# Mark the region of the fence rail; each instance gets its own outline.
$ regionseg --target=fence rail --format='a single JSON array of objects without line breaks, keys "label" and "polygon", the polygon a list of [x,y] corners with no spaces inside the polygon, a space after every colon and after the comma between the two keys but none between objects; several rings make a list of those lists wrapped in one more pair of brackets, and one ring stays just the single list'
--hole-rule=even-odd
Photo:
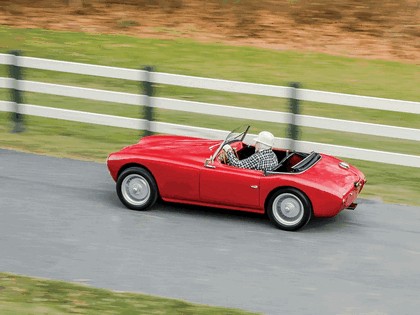
[{"label": "fence rail", "polygon": [[[0,78],[0,88],[15,89],[22,91],[39,93],[140,106],[147,105],[151,107],[204,114],[288,124],[293,120],[295,125],[345,132],[394,138],[415,141],[420,141],[420,129],[391,126],[312,116],[265,110],[261,110],[198,102],[103,90],[7,78]],[[359,107],[415,114],[420,114],[420,102],[405,101],[345,94],[252,83],[214,79],[130,69],[60,61],[37,58],[0,54],[0,64],[54,71],[136,81],[144,81],[147,77],[152,83],[239,93],[286,98],[293,96],[299,100],[327,103],[345,106]],[[18,106],[20,113],[30,115],[111,126],[143,130],[148,129],[153,132],[191,135],[212,138],[219,138],[225,135],[226,131],[156,122],[148,122],[147,120],[61,109],[28,104],[16,104],[12,102],[0,101],[0,111],[14,112]],[[323,152],[345,157],[400,165],[420,167],[420,156],[394,153],[302,141],[296,141],[295,149],[308,150],[318,150]],[[276,145],[283,146],[291,145],[289,139],[277,138]]]}]

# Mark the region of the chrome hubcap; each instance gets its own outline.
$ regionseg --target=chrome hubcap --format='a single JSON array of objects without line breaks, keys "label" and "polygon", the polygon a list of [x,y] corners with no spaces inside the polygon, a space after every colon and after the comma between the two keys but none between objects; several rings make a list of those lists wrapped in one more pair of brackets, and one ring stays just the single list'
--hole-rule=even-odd
[{"label": "chrome hubcap", "polygon": [[121,191],[123,196],[126,201],[133,205],[138,206],[144,205],[149,199],[151,191],[149,184],[145,178],[137,174],[129,174],[123,181],[121,187]]},{"label": "chrome hubcap", "polygon": [[294,225],[298,223],[302,220],[304,213],[304,208],[302,203],[300,199],[293,194],[289,193],[284,193],[276,197],[272,205],[273,209],[273,213],[276,220],[280,222],[281,224],[289,226]]}]

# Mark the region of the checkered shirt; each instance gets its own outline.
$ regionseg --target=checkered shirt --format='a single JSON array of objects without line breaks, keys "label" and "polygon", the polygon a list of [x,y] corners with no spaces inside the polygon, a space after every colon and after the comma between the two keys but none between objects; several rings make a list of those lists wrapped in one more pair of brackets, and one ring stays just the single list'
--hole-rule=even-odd
[{"label": "checkered shirt", "polygon": [[278,164],[278,160],[274,152],[269,149],[265,149],[267,150],[262,150],[255,153],[249,157],[245,159],[239,160],[235,155],[232,150],[227,150],[228,164],[234,166],[241,168],[244,168],[258,170],[264,170],[269,171],[274,169]]}]

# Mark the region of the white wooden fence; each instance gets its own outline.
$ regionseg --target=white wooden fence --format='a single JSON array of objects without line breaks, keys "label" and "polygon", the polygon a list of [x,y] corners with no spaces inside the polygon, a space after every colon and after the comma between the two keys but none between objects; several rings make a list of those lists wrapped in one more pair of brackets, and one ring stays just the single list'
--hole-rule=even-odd
[{"label": "white wooden fence", "polygon": [[[164,84],[229,92],[285,98],[290,98],[293,92],[296,98],[300,100],[407,113],[415,115],[420,115],[420,103],[416,102],[361,96],[304,89],[295,89],[288,87],[241,82],[155,72],[148,73],[146,71],[44,59],[28,57],[18,57],[7,54],[0,54],[0,64],[9,65],[14,64],[21,67],[136,81],[145,81],[148,76],[151,83]],[[223,138],[227,131],[172,124],[146,120],[46,107],[29,104],[19,104],[19,112],[23,114],[87,123],[142,130],[149,128],[151,132],[198,136],[208,138]],[[0,77],[0,88],[15,88],[22,91],[42,93],[68,97],[73,97],[139,106],[143,106],[148,100],[146,95],[133,94],[23,80],[17,81],[13,79]],[[229,117],[279,123],[290,123],[292,113],[253,109],[157,97],[150,97],[150,107]],[[302,115],[297,115],[295,121],[297,125],[301,126],[416,141],[420,143],[420,129],[408,128]],[[306,151],[314,150],[343,157],[407,166],[420,167],[420,156],[394,153],[303,141],[295,141],[294,149]],[[17,106],[12,102],[0,101],[0,111],[14,112]],[[290,145],[290,139],[276,138],[276,146],[285,147]]]}]

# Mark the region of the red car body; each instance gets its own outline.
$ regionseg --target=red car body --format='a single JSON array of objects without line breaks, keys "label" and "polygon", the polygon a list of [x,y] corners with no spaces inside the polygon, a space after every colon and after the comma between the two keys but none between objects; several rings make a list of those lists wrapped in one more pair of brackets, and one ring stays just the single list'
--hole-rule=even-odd
[{"label": "red car body", "polygon": [[[211,161],[211,157],[223,141],[212,140],[181,136],[161,135],[143,137],[139,143],[126,147],[119,151],[111,154],[108,158],[107,163],[112,178],[117,181],[120,175],[125,169],[135,166],[142,167],[152,174],[157,185],[159,195],[164,201],[230,209],[260,213],[265,213],[269,197],[280,188],[292,188],[301,192],[310,200],[313,217],[331,217],[336,215],[345,208],[355,208],[355,201],[366,181],[364,174],[356,168],[334,157],[319,153],[315,162],[303,171],[293,172],[290,167],[297,164],[305,158],[305,154],[297,153],[288,160],[288,169],[278,172],[267,172],[256,170],[244,169],[224,164],[217,158]],[[253,150],[241,141],[230,144],[240,152],[244,150]],[[273,149],[280,159],[290,153],[286,150]]]}]

